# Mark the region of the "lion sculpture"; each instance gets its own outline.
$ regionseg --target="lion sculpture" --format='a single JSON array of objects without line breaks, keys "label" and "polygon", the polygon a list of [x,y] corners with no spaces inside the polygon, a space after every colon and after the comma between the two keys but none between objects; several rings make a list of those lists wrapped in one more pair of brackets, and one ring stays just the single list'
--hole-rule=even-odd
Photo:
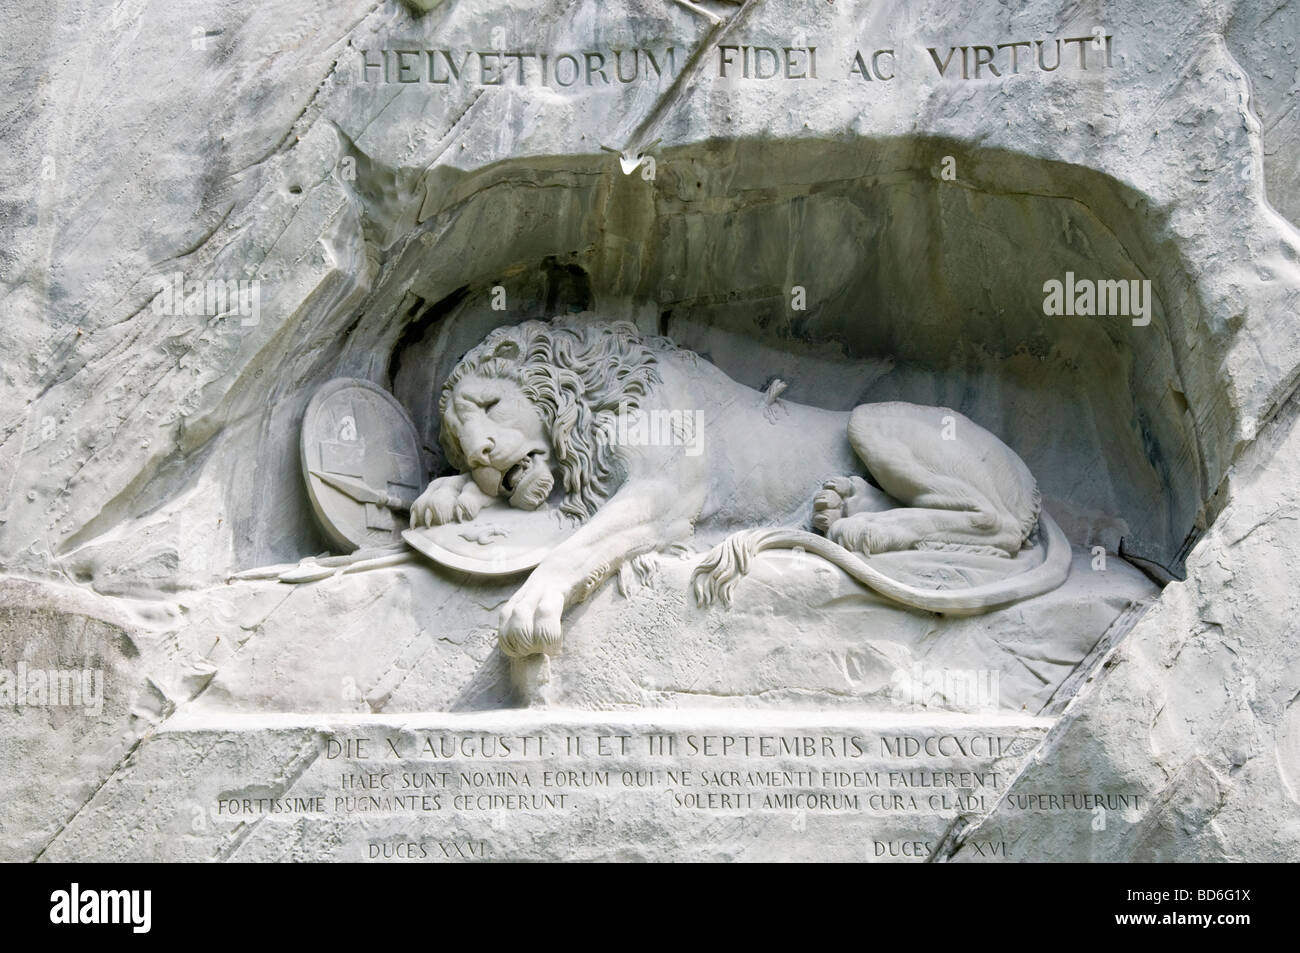
[{"label": "lion sculpture", "polygon": [[[1020,458],[997,437],[951,409],[896,402],[865,404],[844,413],[795,404],[749,388],[665,337],[642,334],[631,324],[581,315],[497,329],[457,364],[440,392],[441,444],[458,474],[435,479],[411,507],[412,527],[472,520],[489,502],[533,510],[551,501],[581,526],[543,559],[501,611],[498,642],[509,656],[559,651],[562,613],[582,601],[627,561],[653,552],[721,539],[695,570],[693,589],[701,606],[719,598],[725,605],[756,554],[768,548],[800,549],[824,558],[882,596],[915,609],[962,615],[1043,594],[1063,583],[1069,571],[1071,546],[1042,508],[1036,481]],[[1015,558],[1037,528],[1047,556],[1035,567],[995,582],[956,590],[909,586],[871,566],[865,557],[904,550],[952,550]],[[674,424],[666,439],[620,440],[629,420],[656,417]],[[701,432],[684,435],[683,424],[703,415]]]}]

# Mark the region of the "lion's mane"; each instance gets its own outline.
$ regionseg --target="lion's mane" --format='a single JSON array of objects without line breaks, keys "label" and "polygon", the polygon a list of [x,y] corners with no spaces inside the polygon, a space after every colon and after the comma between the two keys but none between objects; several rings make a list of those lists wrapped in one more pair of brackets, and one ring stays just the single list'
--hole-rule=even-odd
[{"label": "lion's mane", "polygon": [[[642,334],[629,322],[597,322],[595,316],[583,314],[547,322],[533,320],[496,330],[463,357],[443,384],[438,411],[444,420],[454,386],[468,375],[509,379],[518,384],[542,415],[562,477],[565,497],[560,510],[582,521],[591,517],[611,493],[620,474],[609,436],[619,412],[635,412],[652,388],[662,383],[656,368],[659,353],[676,349],[669,339]],[[439,439],[449,462],[460,471],[468,470],[466,457],[452,428],[442,427]]]}]

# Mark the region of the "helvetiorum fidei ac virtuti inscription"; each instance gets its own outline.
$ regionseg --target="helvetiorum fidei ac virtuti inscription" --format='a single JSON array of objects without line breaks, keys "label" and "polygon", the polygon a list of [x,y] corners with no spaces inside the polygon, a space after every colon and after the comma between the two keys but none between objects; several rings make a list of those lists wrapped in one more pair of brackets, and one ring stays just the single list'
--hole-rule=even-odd
[{"label": "helvetiorum fidei ac virtuti inscription", "polygon": [[[1294,93],[1286,84],[1297,5],[1263,16],[1248,3],[1091,12],[1034,2],[1013,17],[984,4],[677,2],[539,4],[451,0],[332,8],[114,9],[116,55],[93,106],[61,72],[42,80],[51,109],[14,121],[40,173],[5,176],[16,269],[5,277],[14,343],[5,350],[0,677],[6,858],[449,861],[534,859],[787,860],[1295,859],[1300,663],[1293,600],[1295,492],[1298,265]],[[144,114],[163,117],[126,149],[112,146]],[[49,24],[64,44],[90,43],[81,26]]]}]

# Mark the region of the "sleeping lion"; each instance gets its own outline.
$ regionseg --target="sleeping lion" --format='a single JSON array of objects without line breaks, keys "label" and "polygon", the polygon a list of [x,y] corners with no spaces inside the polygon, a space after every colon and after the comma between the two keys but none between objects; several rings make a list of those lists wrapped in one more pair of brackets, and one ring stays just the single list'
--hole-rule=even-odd
[{"label": "sleeping lion", "polygon": [[[823,557],[881,595],[916,609],[957,614],[983,610],[1050,591],[1065,580],[1070,562],[1069,543],[1040,505],[1038,485],[1021,459],[998,438],[954,410],[897,402],[866,404],[842,413],[781,401],[734,381],[716,367],[663,337],[642,334],[631,324],[581,315],[497,329],[462,359],[445,381],[439,403],[442,447],[459,473],[434,480],[411,507],[412,527],[470,520],[491,500],[530,510],[551,502],[581,526],[538,565],[502,610],[498,632],[501,649],[513,657],[560,651],[562,613],[583,600],[629,559],[674,547],[718,543],[694,571],[697,602],[730,601],[734,587],[758,551],[794,547]],[[1039,566],[996,583],[949,591],[908,586],[872,567],[863,557],[902,550],[940,549],[1015,557],[1041,522],[1047,557]],[[646,419],[671,426],[644,428]]]}]

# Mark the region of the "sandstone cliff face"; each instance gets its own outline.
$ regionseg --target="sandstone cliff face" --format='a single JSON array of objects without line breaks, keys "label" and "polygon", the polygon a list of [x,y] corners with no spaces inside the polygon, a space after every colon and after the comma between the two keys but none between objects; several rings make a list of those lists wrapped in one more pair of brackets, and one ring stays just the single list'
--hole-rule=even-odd
[{"label": "sandstone cliff face", "polygon": [[[13,9],[4,43],[0,170],[0,569],[7,574],[4,660],[86,625],[103,634],[99,657],[132,688],[107,709],[115,735],[26,827],[13,856],[33,856],[52,842],[145,733],[197,696],[254,690],[256,679],[212,674],[262,639],[274,646],[375,601],[393,621],[384,665],[366,671],[369,711],[494,707],[511,696],[491,641],[491,611],[509,591],[444,573],[291,598],[269,584],[223,594],[230,572],[324,552],[298,469],[298,423],[315,387],[336,376],[364,377],[391,389],[421,426],[428,468],[439,470],[435,383],[492,326],[526,317],[590,308],[672,336],[755,388],[782,377],[790,399],[844,410],[866,400],[903,399],[958,407],[1022,454],[1074,544],[1138,556],[1177,575],[1072,702],[1001,806],[944,848],[962,860],[964,838],[994,829],[1025,856],[1110,859],[1296,859],[1300,854],[1300,634],[1297,630],[1296,374],[1300,371],[1300,135],[1296,91],[1300,4],[1154,2],[1095,12],[1047,3],[702,3],[496,2],[283,4],[122,1]],[[1044,315],[1044,282],[1067,277],[1150,281],[1150,319]],[[1018,812],[1013,795],[1094,786],[1147,791],[1144,807],[1095,830],[1089,817]],[[5,741],[4,763],[59,760],[37,732]],[[448,645],[426,646],[412,604],[437,604]],[[226,306],[184,302],[191,281],[223,283]]]}]

